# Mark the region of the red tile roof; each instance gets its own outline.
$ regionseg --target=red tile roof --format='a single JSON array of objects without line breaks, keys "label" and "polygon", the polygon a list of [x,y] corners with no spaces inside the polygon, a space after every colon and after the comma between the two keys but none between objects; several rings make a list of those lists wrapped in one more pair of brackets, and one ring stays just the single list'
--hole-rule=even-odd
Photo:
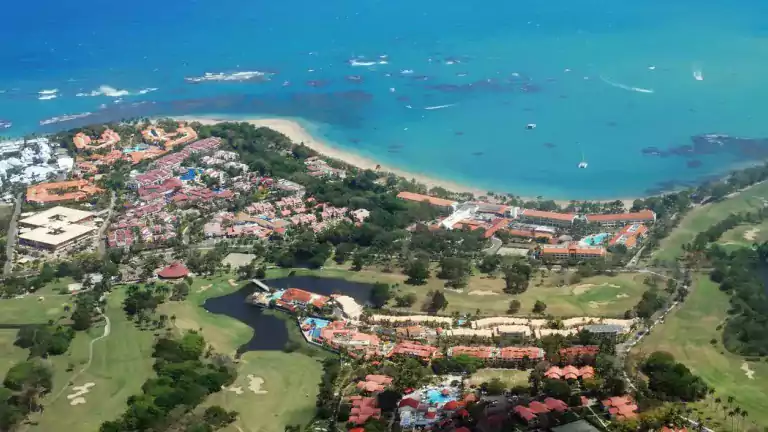
[{"label": "red tile roof", "polygon": [[175,262],[158,272],[157,274],[160,278],[167,279],[176,279],[185,277],[189,274],[189,270],[183,264],[179,262]]},{"label": "red tile roof", "polygon": [[312,297],[312,293],[300,289],[294,288],[289,288],[282,294],[281,299],[286,302],[294,302],[307,303],[311,301]]},{"label": "red tile roof", "polygon": [[407,406],[412,408],[417,409],[419,405],[419,401],[415,399],[411,398],[404,398],[399,402],[398,407],[403,407]]},{"label": "red tile roof", "polygon": [[398,193],[397,197],[405,200],[419,202],[426,202],[431,205],[443,207],[451,207],[455,202],[455,201],[443,199],[415,193],[404,191]]},{"label": "red tile roof", "polygon": [[542,211],[530,209],[524,209],[520,214],[525,217],[529,217],[545,219],[549,219],[563,221],[572,221],[576,216],[575,214],[567,213],[558,213],[554,212]]},{"label": "red tile roof", "polygon": [[549,397],[544,400],[544,404],[552,411],[564,412],[568,409],[568,405],[564,401]]},{"label": "red tile roof", "polygon": [[546,413],[550,411],[550,408],[545,404],[541,402],[535,401],[533,401],[529,403],[528,408],[533,412],[537,414],[541,414]]},{"label": "red tile roof", "polygon": [[598,222],[621,221],[651,221],[655,220],[655,213],[650,210],[643,210],[639,212],[612,214],[592,214],[586,215],[587,222]]},{"label": "red tile roof", "polygon": [[536,414],[530,409],[524,406],[520,405],[515,407],[514,408],[514,412],[519,416],[525,420],[529,422],[536,418]]}]

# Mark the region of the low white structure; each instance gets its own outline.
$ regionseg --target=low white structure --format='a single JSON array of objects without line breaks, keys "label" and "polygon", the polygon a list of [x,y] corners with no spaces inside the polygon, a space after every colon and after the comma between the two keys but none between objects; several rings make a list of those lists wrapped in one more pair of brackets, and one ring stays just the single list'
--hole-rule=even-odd
[{"label": "low white structure", "polygon": [[372,315],[370,320],[375,323],[405,323],[403,324],[412,323],[416,324],[429,323],[434,323],[442,325],[443,327],[450,328],[453,324],[453,319],[449,317],[445,317],[424,315],[396,316],[384,315]]},{"label": "low white structure", "polygon": [[92,240],[96,227],[91,223],[95,215],[90,212],[59,206],[23,218],[19,222],[20,230],[19,237],[19,245],[53,253],[61,253],[69,250],[76,246]]},{"label": "low white structure", "polygon": [[52,143],[46,138],[35,138],[35,139],[4,141],[0,142],[0,186],[5,182],[12,184],[28,184],[43,181],[50,177],[71,172],[74,162],[71,157],[54,154],[58,144]]},{"label": "low white structure", "polygon": [[351,297],[343,295],[333,295],[332,298],[338,306],[340,311],[343,316],[351,320],[358,320],[363,311],[363,307],[360,305]]}]

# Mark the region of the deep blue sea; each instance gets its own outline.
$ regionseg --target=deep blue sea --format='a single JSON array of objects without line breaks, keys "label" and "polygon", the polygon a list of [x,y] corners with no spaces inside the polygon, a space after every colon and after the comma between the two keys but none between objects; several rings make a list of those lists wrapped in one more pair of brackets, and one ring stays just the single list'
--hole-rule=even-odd
[{"label": "deep blue sea", "polygon": [[[367,0],[288,1],[238,0],[134,0],[130,2],[34,0],[4,3],[0,45],[0,118],[14,122],[2,135],[56,130],[104,120],[137,116],[214,113],[235,116],[281,116],[301,119],[334,145],[418,173],[520,195],[553,198],[614,198],[635,196],[697,182],[768,155],[768,140],[698,149],[692,137],[712,133],[755,139],[768,138],[768,2],[753,0],[730,2],[707,0],[551,0],[547,1]],[[185,78],[250,71],[267,72],[260,80],[188,82]],[[39,122],[55,116],[90,113],[89,117],[41,126]],[[587,170],[576,167],[583,158],[588,164]]]}]

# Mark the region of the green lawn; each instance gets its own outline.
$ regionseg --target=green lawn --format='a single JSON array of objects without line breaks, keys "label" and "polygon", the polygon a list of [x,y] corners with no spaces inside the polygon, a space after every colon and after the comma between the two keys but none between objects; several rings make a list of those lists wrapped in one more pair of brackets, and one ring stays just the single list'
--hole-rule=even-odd
[{"label": "green lawn", "polygon": [[691,241],[695,235],[711,226],[715,223],[726,218],[729,214],[753,210],[764,206],[763,197],[768,196],[768,183],[764,183],[753,186],[733,197],[720,202],[695,208],[686,214],[677,227],[662,242],[658,250],[653,257],[662,261],[673,261],[682,255],[682,245]]},{"label": "green lawn", "polygon": [[[282,431],[287,424],[305,424],[313,418],[315,411],[315,399],[322,373],[321,362],[325,355],[311,357],[304,354],[303,352],[286,353],[281,351],[261,351],[244,353],[238,365],[238,378],[230,389],[239,391],[224,390],[211,396],[206,403],[220,405],[226,409],[239,411],[240,415],[238,421],[224,430],[228,432],[269,432]],[[234,319],[208,313],[201,306],[207,298],[228,294],[238,289],[242,284],[232,287],[228,280],[232,277],[228,275],[209,279],[195,279],[188,298],[183,302],[171,302],[161,306],[161,312],[176,316],[175,325],[181,329],[200,329],[204,337],[218,352],[233,355],[237,348],[252,337],[253,329]],[[267,393],[257,394],[250,390],[250,376],[263,379],[261,390]],[[296,326],[291,324],[287,329],[296,333],[292,338],[297,340],[300,336]]]},{"label": "green lawn", "polygon": [[469,383],[472,385],[479,385],[492,379],[497,378],[506,385],[507,388],[511,388],[515,386],[529,386],[529,378],[531,370],[527,370],[523,371],[514,369],[480,369],[469,378]]},{"label": "green lawn", "polygon": [[[728,306],[728,296],[705,276],[701,275],[697,278],[692,292],[686,302],[660,325],[633,350],[633,356],[646,355],[658,350],[670,352],[716,390],[716,396],[725,401],[729,395],[735,398],[735,405],[749,411],[749,420],[757,424],[762,428],[768,426],[768,382],[768,362],[745,362],[744,358],[725,351],[721,342],[721,332],[715,329],[725,319]],[[713,418],[714,426],[707,421],[707,426],[716,430],[730,430],[730,420],[724,425],[720,425],[718,420],[722,420],[722,412],[711,402],[699,402],[695,407]],[[754,372],[753,379],[749,378],[743,369],[745,364]],[[709,342],[714,339],[718,342],[714,346]]]},{"label": "green lawn", "polygon": [[718,241],[718,243],[727,248],[730,247],[750,247],[755,243],[762,243],[768,241],[768,220],[759,224],[753,225],[741,225],[724,233]]},{"label": "green lawn", "polygon": [[[406,277],[398,273],[385,273],[373,270],[365,270],[356,272],[334,267],[318,270],[294,269],[295,275],[311,275],[321,277],[341,278],[353,281],[370,283],[384,282],[396,285],[396,295],[411,292],[417,294],[419,300],[411,309],[418,311],[426,298],[426,293],[431,290],[444,290],[449,305],[443,313],[451,313],[455,311],[474,314],[479,308],[482,315],[505,315],[510,301],[517,298],[521,303],[520,315],[530,315],[535,301],[540,300],[547,304],[546,313],[557,317],[592,316],[619,317],[638,303],[641,296],[649,288],[642,283],[646,275],[630,274],[619,274],[615,276],[597,276],[584,279],[576,284],[560,286],[563,276],[556,273],[546,276],[542,279],[539,273],[533,276],[529,289],[525,293],[513,296],[503,293],[504,283],[503,278],[490,278],[484,275],[473,275],[466,286],[461,292],[445,289],[444,281],[433,277],[425,285],[415,286],[405,284]],[[279,269],[268,271],[268,277],[282,277],[290,271]]]},{"label": "green lawn", "polygon": [[[118,289],[109,296],[106,314],[110,318],[111,328],[109,336],[93,343],[93,361],[84,372],[80,373],[87,365],[90,342],[104,333],[103,325],[96,326],[86,333],[78,333],[67,354],[50,358],[55,371],[53,392],[43,401],[46,407],[44,414],[30,418],[40,423],[28,430],[35,431],[66,430],[71,431],[95,431],[103,421],[117,418],[127,407],[126,403],[129,396],[140,393],[141,385],[153,374],[152,369],[153,360],[151,356],[154,334],[150,331],[141,331],[128,321],[121,307],[125,292]],[[71,406],[68,396],[74,393],[72,386],[80,386],[88,383],[95,384],[84,397],[87,403]]]}]

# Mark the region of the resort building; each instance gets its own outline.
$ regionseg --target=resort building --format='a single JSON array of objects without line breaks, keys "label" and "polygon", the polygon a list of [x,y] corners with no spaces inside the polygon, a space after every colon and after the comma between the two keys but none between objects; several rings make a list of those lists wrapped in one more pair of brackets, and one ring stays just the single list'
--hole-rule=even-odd
[{"label": "resort building", "polygon": [[74,136],[73,143],[78,151],[91,150],[96,150],[113,146],[118,143],[121,139],[118,133],[110,129],[106,129],[101,135],[99,139],[95,141],[90,137],[82,132],[80,132]]},{"label": "resort building", "polygon": [[436,197],[404,191],[398,193],[397,197],[404,200],[415,202],[425,202],[433,206],[447,208],[451,208],[459,204],[455,201],[449,200]]},{"label": "resort building", "polygon": [[513,412],[530,426],[531,426],[539,422],[539,416],[552,412],[557,412],[562,413],[568,410],[568,406],[564,401],[549,397],[542,402],[536,401],[530,402],[527,406],[523,405],[514,406]]},{"label": "resort building", "polygon": [[351,404],[351,410],[348,422],[357,425],[365,424],[370,418],[379,419],[381,416],[381,409],[377,407],[377,399],[373,397],[351,396],[349,400]]},{"label": "resort building", "polygon": [[568,213],[560,213],[528,209],[524,209],[520,211],[518,219],[523,222],[537,224],[550,225],[560,227],[566,227],[572,225],[578,217],[577,215]]},{"label": "resort building", "polygon": [[157,273],[158,277],[162,279],[167,279],[171,280],[176,279],[181,279],[186,277],[189,275],[189,271],[185,265],[179,262],[175,262],[164,268]]},{"label": "resort building", "polygon": [[483,360],[489,362],[512,363],[518,363],[525,360],[539,360],[544,358],[544,352],[542,348],[536,347],[510,347],[500,348],[488,346],[455,346],[448,349],[448,356],[451,357],[459,355],[465,355]]},{"label": "resort building", "polygon": [[622,244],[629,249],[631,249],[638,245],[641,240],[647,235],[648,229],[644,224],[638,223],[632,223],[623,228],[607,243],[611,246]]},{"label": "resort building", "polygon": [[195,130],[187,126],[183,126],[180,124],[175,133],[167,133],[163,128],[151,126],[141,131],[142,137],[146,143],[164,143],[164,145],[167,149],[171,149],[176,146],[182,145],[197,139],[198,136]]},{"label": "resort building", "polygon": [[643,210],[639,212],[612,214],[589,214],[584,216],[587,223],[596,223],[603,227],[609,228],[627,224],[642,223],[652,223],[656,221],[656,214],[650,210]]},{"label": "resort building", "polygon": [[584,330],[603,338],[609,339],[613,339],[622,334],[626,333],[628,329],[620,325],[614,324],[594,324],[590,325],[584,326]]},{"label": "resort building", "polygon": [[397,325],[429,324],[438,325],[449,328],[453,326],[453,318],[427,315],[413,315],[405,316],[383,315],[371,315],[369,321],[373,323],[383,323]]},{"label": "resort building", "polygon": [[630,396],[626,395],[624,396],[618,396],[609,398],[601,402],[604,410],[608,412],[612,418],[619,421],[631,419],[637,417],[637,413],[638,407]]},{"label": "resort building", "polygon": [[322,308],[331,298],[296,288],[289,288],[284,291],[279,300],[286,304],[301,308],[306,308],[311,305],[317,308]]},{"label": "resort building", "polygon": [[363,391],[370,393],[377,393],[382,391],[392,383],[393,378],[386,375],[376,375],[370,374],[365,377],[365,379],[360,381],[356,385],[357,389]]},{"label": "resort building", "polygon": [[389,356],[409,356],[418,358],[422,360],[428,361],[438,356],[439,355],[439,351],[437,347],[426,345],[417,342],[405,341],[397,344],[389,354]]},{"label": "resort building", "polygon": [[51,253],[61,253],[67,251],[91,241],[97,228],[90,224],[94,217],[94,213],[58,206],[41,212],[20,220],[19,245]]},{"label": "resort building", "polygon": [[539,258],[552,261],[584,260],[595,259],[603,259],[606,255],[606,249],[600,246],[588,246],[573,242],[554,245],[542,245],[538,254]]},{"label": "resort building", "polygon": [[560,349],[559,351],[560,361],[567,363],[593,363],[595,358],[599,352],[599,346],[595,345],[589,345],[587,346],[574,346]]},{"label": "resort building", "polygon": [[580,378],[583,379],[589,379],[594,378],[595,374],[594,368],[590,366],[584,366],[580,368],[570,365],[569,365],[562,368],[555,366],[548,369],[544,374],[546,378],[553,379],[575,380]]},{"label": "resort building", "polygon": [[94,195],[104,192],[104,190],[95,186],[86,180],[71,180],[69,181],[43,183],[31,186],[27,188],[26,196],[27,202],[43,204],[67,202],[78,202],[86,200]]}]

